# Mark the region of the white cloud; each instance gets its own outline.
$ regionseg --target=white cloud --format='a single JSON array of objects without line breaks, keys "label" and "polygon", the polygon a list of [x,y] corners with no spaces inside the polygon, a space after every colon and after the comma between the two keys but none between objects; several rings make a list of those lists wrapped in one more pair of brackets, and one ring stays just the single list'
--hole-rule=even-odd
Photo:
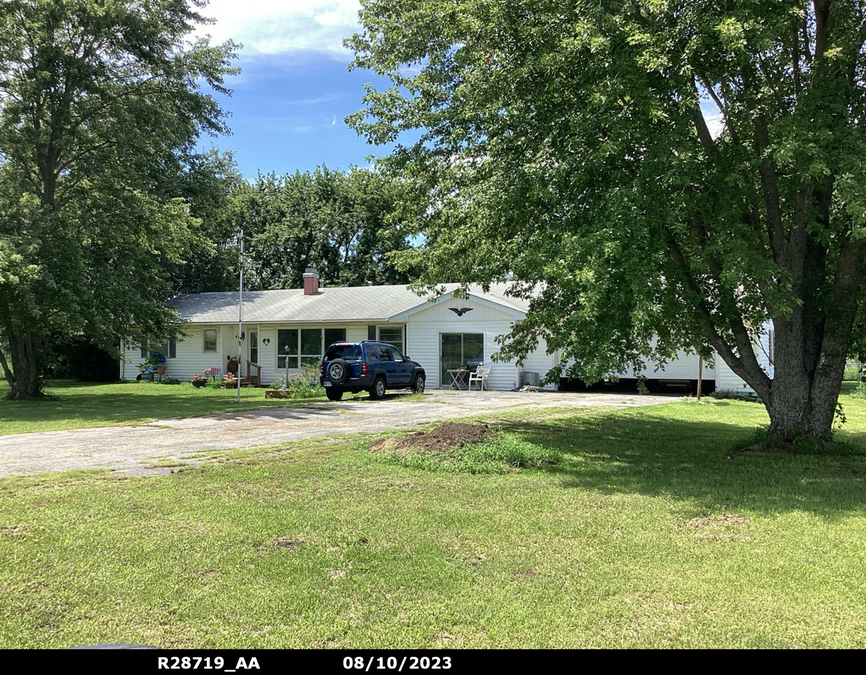
[{"label": "white cloud", "polygon": [[198,34],[209,34],[215,43],[231,39],[244,45],[243,55],[271,55],[310,52],[326,54],[336,58],[348,60],[351,53],[342,46],[343,39],[352,35],[358,28],[359,0],[212,0],[202,13],[217,20],[215,24],[198,28]]}]

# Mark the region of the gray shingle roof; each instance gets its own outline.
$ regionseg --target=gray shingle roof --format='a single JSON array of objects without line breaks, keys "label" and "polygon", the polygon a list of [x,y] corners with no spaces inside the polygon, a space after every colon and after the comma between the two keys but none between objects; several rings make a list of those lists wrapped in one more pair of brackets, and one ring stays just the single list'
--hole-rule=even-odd
[{"label": "gray shingle roof", "polygon": [[[420,296],[403,285],[386,286],[326,287],[314,296],[304,295],[303,289],[293,289],[244,292],[244,321],[255,323],[288,322],[378,322],[427,303],[427,296]],[[181,319],[193,323],[232,323],[238,320],[238,292],[216,292],[176,296],[167,303],[179,312]],[[477,286],[470,286],[470,293],[514,310],[525,312],[528,307],[527,301],[506,296],[507,285],[495,285],[486,294]],[[445,284],[448,293],[452,292],[459,284]]]}]

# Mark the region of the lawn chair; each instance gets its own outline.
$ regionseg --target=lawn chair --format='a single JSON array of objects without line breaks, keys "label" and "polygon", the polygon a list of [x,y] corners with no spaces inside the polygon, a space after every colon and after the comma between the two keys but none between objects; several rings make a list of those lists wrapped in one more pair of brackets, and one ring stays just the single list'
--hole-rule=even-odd
[{"label": "lawn chair", "polygon": [[468,390],[471,391],[473,382],[479,382],[479,392],[484,390],[492,368],[488,366],[478,365],[474,372],[470,373],[468,381]]}]

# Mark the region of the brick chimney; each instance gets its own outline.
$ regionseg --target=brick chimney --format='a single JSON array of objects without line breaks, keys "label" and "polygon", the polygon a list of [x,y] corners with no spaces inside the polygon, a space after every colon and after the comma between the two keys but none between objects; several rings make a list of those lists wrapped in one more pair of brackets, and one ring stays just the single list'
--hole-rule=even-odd
[{"label": "brick chimney", "polygon": [[319,275],[315,268],[311,267],[307,267],[303,275],[304,289],[304,295],[317,295],[319,291]]}]

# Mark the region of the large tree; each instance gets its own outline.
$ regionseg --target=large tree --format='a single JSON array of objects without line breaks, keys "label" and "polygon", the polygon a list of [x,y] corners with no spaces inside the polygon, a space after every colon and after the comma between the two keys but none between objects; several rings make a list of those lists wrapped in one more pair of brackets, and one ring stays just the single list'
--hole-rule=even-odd
[{"label": "large tree", "polygon": [[[394,82],[386,91],[368,90],[364,109],[350,120],[372,143],[390,143],[407,130],[421,130],[419,142],[396,147],[386,165],[410,177],[429,207],[419,222],[427,237],[428,283],[447,277],[477,282],[519,280],[517,292],[533,297],[530,313],[504,344],[504,355],[522,356],[542,337],[571,364],[570,374],[590,379],[651,359],[665,360],[681,348],[718,355],[760,395],[770,414],[772,437],[784,443],[801,436],[830,439],[845,360],[861,295],[866,217],[866,153],[864,89],[866,2],[854,0],[363,0],[362,31],[351,40],[357,67],[372,69]],[[761,367],[754,342],[768,324],[774,332],[773,377]]]},{"label": "large tree", "polygon": [[323,281],[330,285],[399,284],[414,280],[414,268],[398,270],[387,254],[408,249],[411,244],[406,224],[408,207],[403,182],[385,177],[378,172],[355,168],[345,172],[331,170],[323,166],[312,172],[299,172],[283,176],[271,174],[260,176],[254,184],[241,187],[236,194],[231,217],[246,228],[248,285],[256,289],[297,288],[301,285],[305,268],[315,266]]},{"label": "large tree", "polygon": [[237,198],[246,184],[238,169],[232,154],[211,150],[191,159],[181,175],[171,180],[166,186],[166,196],[182,199],[188,203],[191,215],[200,221],[197,240],[183,261],[172,273],[174,290],[178,293],[196,293],[237,289],[239,258],[237,247],[237,236],[241,216]]},{"label": "large tree", "polygon": [[233,44],[212,47],[204,40],[190,40],[203,0],[170,0],[155,3],[138,0],[8,0],[0,5],[0,362],[14,398],[39,395],[47,337],[90,337],[109,348],[117,337],[132,339],[171,332],[174,316],[163,302],[173,292],[171,275],[198,240],[198,225],[183,194],[174,199],[167,186],[189,174],[201,132],[226,132],[221,109],[207,89],[227,93],[223,83],[233,57]]}]

